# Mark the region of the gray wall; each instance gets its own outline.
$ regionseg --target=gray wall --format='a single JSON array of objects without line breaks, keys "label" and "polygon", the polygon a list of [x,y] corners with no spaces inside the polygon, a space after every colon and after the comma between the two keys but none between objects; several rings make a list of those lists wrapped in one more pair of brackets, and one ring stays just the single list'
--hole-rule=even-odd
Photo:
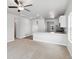
[{"label": "gray wall", "polygon": [[[16,34],[16,38],[23,38],[24,37],[32,34],[32,25],[31,20],[28,19],[20,16],[18,16],[8,13],[7,16],[7,42],[9,42],[15,40],[14,37],[15,39],[15,34]],[[15,32],[16,29],[16,33]],[[15,27],[16,25],[16,28]]]},{"label": "gray wall", "polygon": [[21,38],[26,37],[32,34],[32,25],[31,20],[23,17],[17,16],[16,19],[16,36],[17,38]]},{"label": "gray wall", "polygon": [[[57,28],[56,26],[59,25],[59,21],[58,18],[52,19],[54,18],[50,18],[46,19],[46,22],[47,32],[55,32]],[[52,25],[54,29],[52,31]]]},{"label": "gray wall", "polygon": [[[7,16],[8,16],[8,19],[7,22],[8,22],[8,41],[11,41],[14,40],[14,37],[16,33],[16,38],[23,38],[32,35],[34,29],[34,31],[36,31],[36,28],[34,28],[32,25],[34,25],[37,26],[38,28],[37,32],[44,32],[45,31],[45,20],[43,18],[36,19],[36,21],[33,20],[31,19],[27,19],[27,18],[21,16],[15,15],[9,13]],[[38,24],[35,24],[37,20],[38,21]],[[33,24],[33,22],[35,23]],[[14,26],[14,25],[16,25]],[[14,29],[16,29],[14,30]],[[15,27],[16,26],[16,27]],[[16,30],[16,31],[15,31]]]},{"label": "gray wall", "polygon": [[16,37],[19,38],[23,38],[31,35],[36,32],[45,32],[45,20],[43,18],[35,19],[37,18],[33,19],[28,19],[23,17],[17,16],[16,19]]}]

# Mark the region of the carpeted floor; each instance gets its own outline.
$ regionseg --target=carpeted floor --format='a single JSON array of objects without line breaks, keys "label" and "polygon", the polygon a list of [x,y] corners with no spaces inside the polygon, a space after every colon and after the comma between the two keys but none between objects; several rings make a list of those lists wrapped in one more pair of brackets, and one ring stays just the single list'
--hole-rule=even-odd
[{"label": "carpeted floor", "polygon": [[64,46],[52,44],[45,43],[33,41],[34,40],[23,39],[19,39],[21,40],[16,40],[12,42],[9,42],[7,45],[7,59],[71,59],[71,57],[66,47]]}]

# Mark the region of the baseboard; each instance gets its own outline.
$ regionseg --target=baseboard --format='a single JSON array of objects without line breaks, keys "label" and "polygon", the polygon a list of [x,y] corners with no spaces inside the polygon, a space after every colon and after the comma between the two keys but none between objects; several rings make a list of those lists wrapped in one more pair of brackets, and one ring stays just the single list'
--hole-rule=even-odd
[{"label": "baseboard", "polygon": [[33,34],[29,34],[22,36],[18,36],[17,39],[21,39],[32,35]]}]

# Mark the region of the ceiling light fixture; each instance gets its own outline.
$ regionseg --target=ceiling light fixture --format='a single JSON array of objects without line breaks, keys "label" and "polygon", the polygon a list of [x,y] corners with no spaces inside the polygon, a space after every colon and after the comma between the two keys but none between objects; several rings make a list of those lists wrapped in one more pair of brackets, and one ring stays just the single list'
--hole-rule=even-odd
[{"label": "ceiling light fixture", "polygon": [[20,6],[17,8],[20,10],[24,10],[24,7]]}]

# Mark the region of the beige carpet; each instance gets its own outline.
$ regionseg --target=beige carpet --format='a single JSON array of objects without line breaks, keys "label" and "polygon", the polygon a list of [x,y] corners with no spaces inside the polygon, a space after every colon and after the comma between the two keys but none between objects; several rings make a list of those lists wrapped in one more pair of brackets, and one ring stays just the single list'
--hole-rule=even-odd
[{"label": "beige carpet", "polygon": [[17,40],[13,42],[8,43],[7,46],[7,59],[71,59],[71,57],[66,47],[64,46],[52,44],[50,44],[39,42],[34,41],[26,39],[20,39],[22,40]]}]

